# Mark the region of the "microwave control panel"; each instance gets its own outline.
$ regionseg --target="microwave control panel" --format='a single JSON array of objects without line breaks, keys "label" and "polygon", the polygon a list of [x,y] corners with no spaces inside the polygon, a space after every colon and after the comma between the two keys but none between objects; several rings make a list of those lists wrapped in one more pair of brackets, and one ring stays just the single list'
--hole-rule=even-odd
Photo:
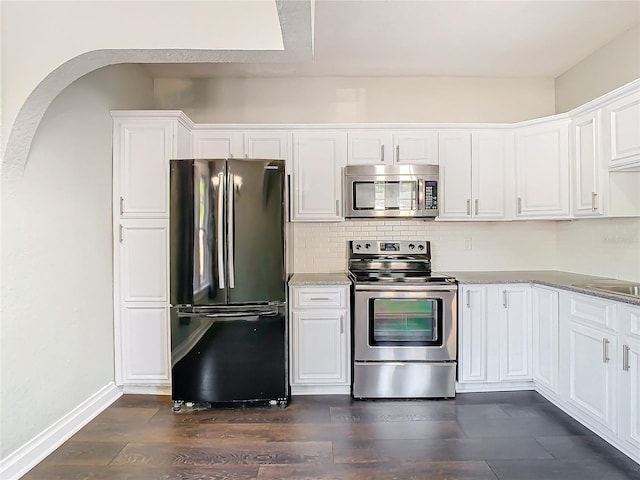
[{"label": "microwave control panel", "polygon": [[424,181],[424,186],[425,210],[438,210],[437,199],[438,198],[437,191],[437,181]]}]

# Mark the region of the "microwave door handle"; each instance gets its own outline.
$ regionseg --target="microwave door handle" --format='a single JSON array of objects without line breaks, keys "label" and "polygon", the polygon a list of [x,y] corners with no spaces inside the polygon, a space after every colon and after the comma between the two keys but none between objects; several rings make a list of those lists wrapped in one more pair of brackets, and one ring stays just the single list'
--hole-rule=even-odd
[{"label": "microwave door handle", "polygon": [[424,191],[424,181],[422,178],[418,178],[418,199],[417,210],[418,214],[422,216],[426,214],[426,209]]}]

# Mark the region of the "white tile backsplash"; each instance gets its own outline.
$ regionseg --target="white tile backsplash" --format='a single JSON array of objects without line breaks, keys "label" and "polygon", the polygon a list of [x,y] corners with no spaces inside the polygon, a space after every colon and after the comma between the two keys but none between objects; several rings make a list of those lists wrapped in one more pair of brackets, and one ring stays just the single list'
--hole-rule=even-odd
[{"label": "white tile backsplash", "polygon": [[[293,271],[300,273],[338,272],[347,270],[347,241],[356,239],[431,240],[433,271],[478,270],[536,270],[555,269],[556,229],[554,222],[547,221],[525,222],[450,222],[407,220],[352,220],[339,223],[294,223],[294,260]],[[471,237],[471,250],[465,250],[465,237]]]}]

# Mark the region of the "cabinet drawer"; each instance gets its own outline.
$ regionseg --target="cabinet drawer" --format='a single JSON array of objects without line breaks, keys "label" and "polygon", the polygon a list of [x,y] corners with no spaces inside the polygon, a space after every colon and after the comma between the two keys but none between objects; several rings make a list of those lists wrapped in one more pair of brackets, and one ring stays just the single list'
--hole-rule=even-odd
[{"label": "cabinet drawer", "polygon": [[573,321],[588,325],[610,329],[615,329],[615,306],[614,302],[591,296],[571,293],[567,295],[568,318]]},{"label": "cabinet drawer", "polygon": [[342,287],[338,288],[332,287],[292,287],[293,295],[292,294],[293,308],[325,308],[329,307],[342,308],[346,308],[346,299],[347,287]]}]

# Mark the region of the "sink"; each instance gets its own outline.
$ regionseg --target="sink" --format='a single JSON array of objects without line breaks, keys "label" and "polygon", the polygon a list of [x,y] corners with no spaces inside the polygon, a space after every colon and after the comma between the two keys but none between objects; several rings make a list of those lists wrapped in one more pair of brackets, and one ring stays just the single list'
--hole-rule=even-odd
[{"label": "sink", "polygon": [[573,286],[589,289],[599,290],[601,291],[628,296],[636,298],[640,298],[640,284],[635,283],[607,281],[609,282],[598,282],[579,284]]}]

